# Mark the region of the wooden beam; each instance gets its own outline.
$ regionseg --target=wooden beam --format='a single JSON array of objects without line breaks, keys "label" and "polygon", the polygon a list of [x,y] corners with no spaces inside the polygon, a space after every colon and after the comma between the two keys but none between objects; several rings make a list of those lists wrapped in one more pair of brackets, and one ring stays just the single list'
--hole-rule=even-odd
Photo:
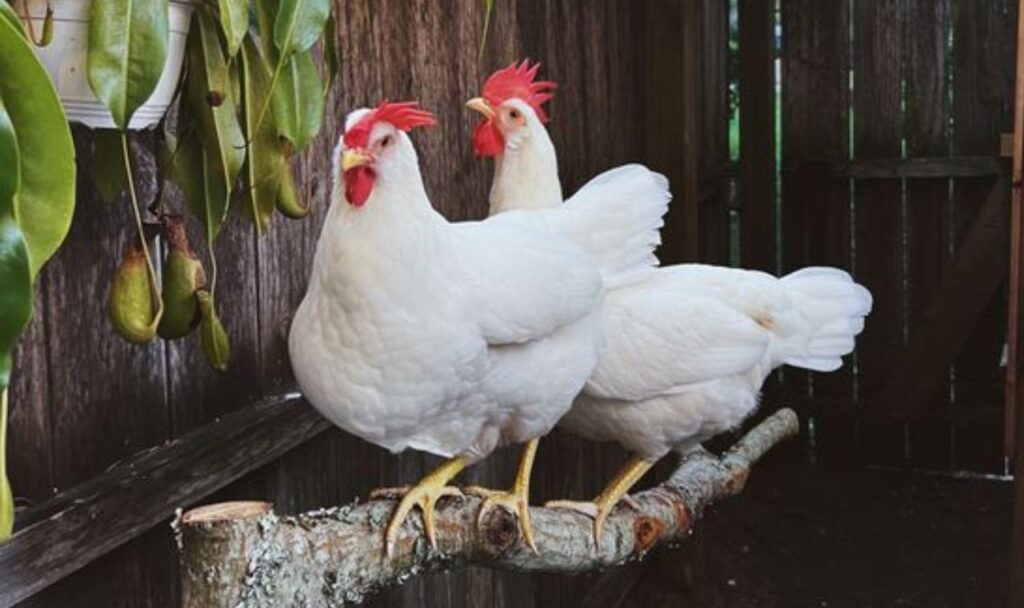
[{"label": "wooden beam", "polygon": [[1005,173],[998,158],[985,156],[961,156],[959,157],[921,157],[905,159],[891,158],[860,159],[847,162],[835,162],[808,160],[793,161],[796,168],[816,168],[825,167],[833,179],[843,180],[848,179],[868,180],[881,179],[924,179],[964,177],[995,177]]},{"label": "wooden beam", "polygon": [[872,406],[876,413],[902,419],[910,419],[924,412],[931,403],[937,382],[971,335],[976,319],[983,313],[1007,273],[1008,211],[1007,181],[999,178],[993,187],[951,266],[945,272],[933,304],[922,313],[910,338],[908,346],[896,355],[885,383],[887,399]]},{"label": "wooden beam", "polygon": [[159,447],[142,452],[131,459],[27,512],[16,522],[19,528],[0,550],[0,606],[10,606],[64,578],[171,517],[177,508],[189,506],[330,428],[330,424],[294,394],[266,400],[232,413],[215,422]]}]

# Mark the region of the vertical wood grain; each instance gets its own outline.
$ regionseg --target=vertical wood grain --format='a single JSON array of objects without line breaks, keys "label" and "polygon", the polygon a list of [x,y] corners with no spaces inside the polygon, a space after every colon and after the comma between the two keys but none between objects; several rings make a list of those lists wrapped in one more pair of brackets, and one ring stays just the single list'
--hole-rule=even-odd
[{"label": "vertical wood grain", "polygon": [[9,389],[8,462],[10,481],[18,506],[28,505],[49,497],[53,491],[53,463],[52,422],[50,409],[46,325],[46,276],[44,272],[36,283],[34,301],[33,318],[20,338],[14,354],[14,366]]},{"label": "vertical wood grain", "polygon": [[775,121],[775,59],[774,55],[775,17],[774,3],[761,0],[740,0],[738,19],[740,44],[739,107],[740,131],[741,253],[742,267],[750,269],[759,269],[774,273],[776,265],[775,230],[775,172],[776,168]]},{"label": "vertical wood grain", "polygon": [[[834,179],[823,163],[847,161],[849,154],[849,49],[850,43],[849,0],[782,0],[783,29],[783,157],[782,248],[784,273],[809,265],[826,265],[850,269],[850,190],[847,181]],[[813,393],[810,374],[794,369],[785,369],[785,392],[799,399],[832,397],[847,401],[853,398],[851,374],[847,368],[828,377],[814,376]],[[820,420],[818,446],[836,456],[848,458],[853,454],[855,430],[851,424],[827,419]]]},{"label": "vertical wood grain", "polygon": [[[954,3],[953,42],[954,48],[953,155],[998,155],[1000,134],[1010,130],[1016,5],[1008,0],[993,0],[981,3]],[[974,329],[972,336],[954,364],[954,402],[956,407],[990,408],[1003,403],[1002,374],[999,363],[1005,335],[1005,288],[1001,288]],[[1001,425],[996,424],[958,426],[955,430],[956,468],[996,472],[1003,469]],[[993,182],[991,178],[961,178],[954,180],[953,207],[954,257],[956,246],[970,229]]]},{"label": "vertical wood grain", "polygon": [[[946,76],[951,58],[947,50],[952,8],[949,0],[911,0],[906,26],[907,46],[906,131],[908,156],[948,156],[950,151],[950,115],[949,90]],[[916,322],[934,299],[941,280],[943,268],[951,261],[949,253],[949,179],[909,180],[906,185],[908,266],[907,299],[909,331],[913,331]],[[911,451],[910,462],[911,466],[933,469],[947,469],[952,466],[951,449],[952,429],[950,423],[937,418],[917,420],[910,430]],[[950,406],[950,390],[947,367],[946,378],[939,382],[935,403],[936,409],[948,410]]]},{"label": "vertical wood grain", "polygon": [[[904,274],[903,269],[903,184],[899,179],[887,180],[862,180],[855,183],[855,265],[857,278],[872,292],[874,303],[870,320],[860,338],[858,383],[861,395],[869,399],[882,397],[889,356],[903,347]],[[905,21],[907,14],[905,0],[879,0],[855,3],[853,65],[854,158],[900,158],[903,121],[902,94]],[[904,463],[904,424],[864,421],[860,425],[861,452],[869,462],[891,465]],[[816,386],[824,388],[825,377],[815,378]]]}]

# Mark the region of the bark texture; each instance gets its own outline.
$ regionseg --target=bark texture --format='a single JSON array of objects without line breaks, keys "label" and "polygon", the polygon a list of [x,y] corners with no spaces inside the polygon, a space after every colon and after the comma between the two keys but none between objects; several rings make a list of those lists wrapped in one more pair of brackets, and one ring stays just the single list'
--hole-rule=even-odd
[{"label": "bark texture", "polygon": [[534,553],[521,541],[517,519],[502,509],[496,509],[477,525],[478,498],[452,498],[437,506],[437,550],[432,549],[423,537],[421,519],[412,515],[402,530],[393,559],[384,559],[383,532],[396,502],[385,500],[321,509],[294,516],[277,516],[269,503],[225,503],[198,508],[184,514],[175,525],[180,534],[184,603],[188,608],[297,606],[328,607],[357,603],[382,586],[402,582],[426,569],[455,569],[470,563],[489,567],[522,571],[579,572],[617,565],[641,557],[662,544],[684,540],[709,503],[742,492],[752,464],[777,442],[796,434],[800,425],[794,412],[785,408],[766,419],[720,458],[703,451],[689,455],[663,485],[635,495],[636,506],[620,506],[608,520],[599,547],[592,540],[592,520],[570,511],[531,508],[539,553]]}]

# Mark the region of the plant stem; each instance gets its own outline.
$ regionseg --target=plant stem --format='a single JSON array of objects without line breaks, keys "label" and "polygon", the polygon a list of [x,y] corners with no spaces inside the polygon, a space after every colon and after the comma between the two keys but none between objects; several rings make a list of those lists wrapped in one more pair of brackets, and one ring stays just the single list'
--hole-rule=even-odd
[{"label": "plant stem", "polygon": [[124,165],[132,209],[136,225],[139,240],[142,247],[147,264],[151,290],[153,297],[158,303],[157,322],[163,311],[163,303],[158,291],[155,267],[151,258],[139,208],[136,190],[130,158],[129,145],[126,130],[120,132]]},{"label": "plant stem", "polygon": [[484,0],[484,7],[485,13],[484,18],[484,22],[478,54],[478,62],[482,61],[487,41],[492,10],[493,10],[493,0]]},{"label": "plant stem", "polygon": [[[214,237],[211,230],[208,227],[206,237],[208,254],[210,261],[210,289],[209,289],[211,301],[215,302],[215,297],[218,273],[216,257],[214,249]],[[209,217],[206,225],[209,226]]]}]

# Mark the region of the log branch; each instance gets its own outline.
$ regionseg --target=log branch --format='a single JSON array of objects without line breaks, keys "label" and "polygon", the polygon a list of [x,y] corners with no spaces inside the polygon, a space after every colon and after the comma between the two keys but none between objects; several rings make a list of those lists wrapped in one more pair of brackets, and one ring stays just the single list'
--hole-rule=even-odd
[{"label": "log branch", "polygon": [[636,495],[636,506],[620,506],[608,520],[599,547],[592,541],[592,520],[570,511],[531,508],[539,553],[534,553],[521,541],[517,519],[502,509],[495,509],[477,525],[478,498],[448,498],[437,507],[437,551],[431,548],[423,537],[420,517],[410,517],[402,530],[393,559],[384,559],[383,530],[396,503],[389,499],[313,511],[294,516],[277,516],[267,502],[224,503],[194,509],[181,516],[175,524],[180,539],[185,607],[203,607],[336,606],[359,602],[382,586],[403,581],[425,570],[458,568],[470,564],[503,569],[571,573],[613,566],[639,558],[659,545],[684,540],[708,504],[742,491],[752,464],[779,441],[798,433],[799,423],[793,410],[783,409],[764,420],[720,458],[700,450],[686,458],[664,484]]}]

